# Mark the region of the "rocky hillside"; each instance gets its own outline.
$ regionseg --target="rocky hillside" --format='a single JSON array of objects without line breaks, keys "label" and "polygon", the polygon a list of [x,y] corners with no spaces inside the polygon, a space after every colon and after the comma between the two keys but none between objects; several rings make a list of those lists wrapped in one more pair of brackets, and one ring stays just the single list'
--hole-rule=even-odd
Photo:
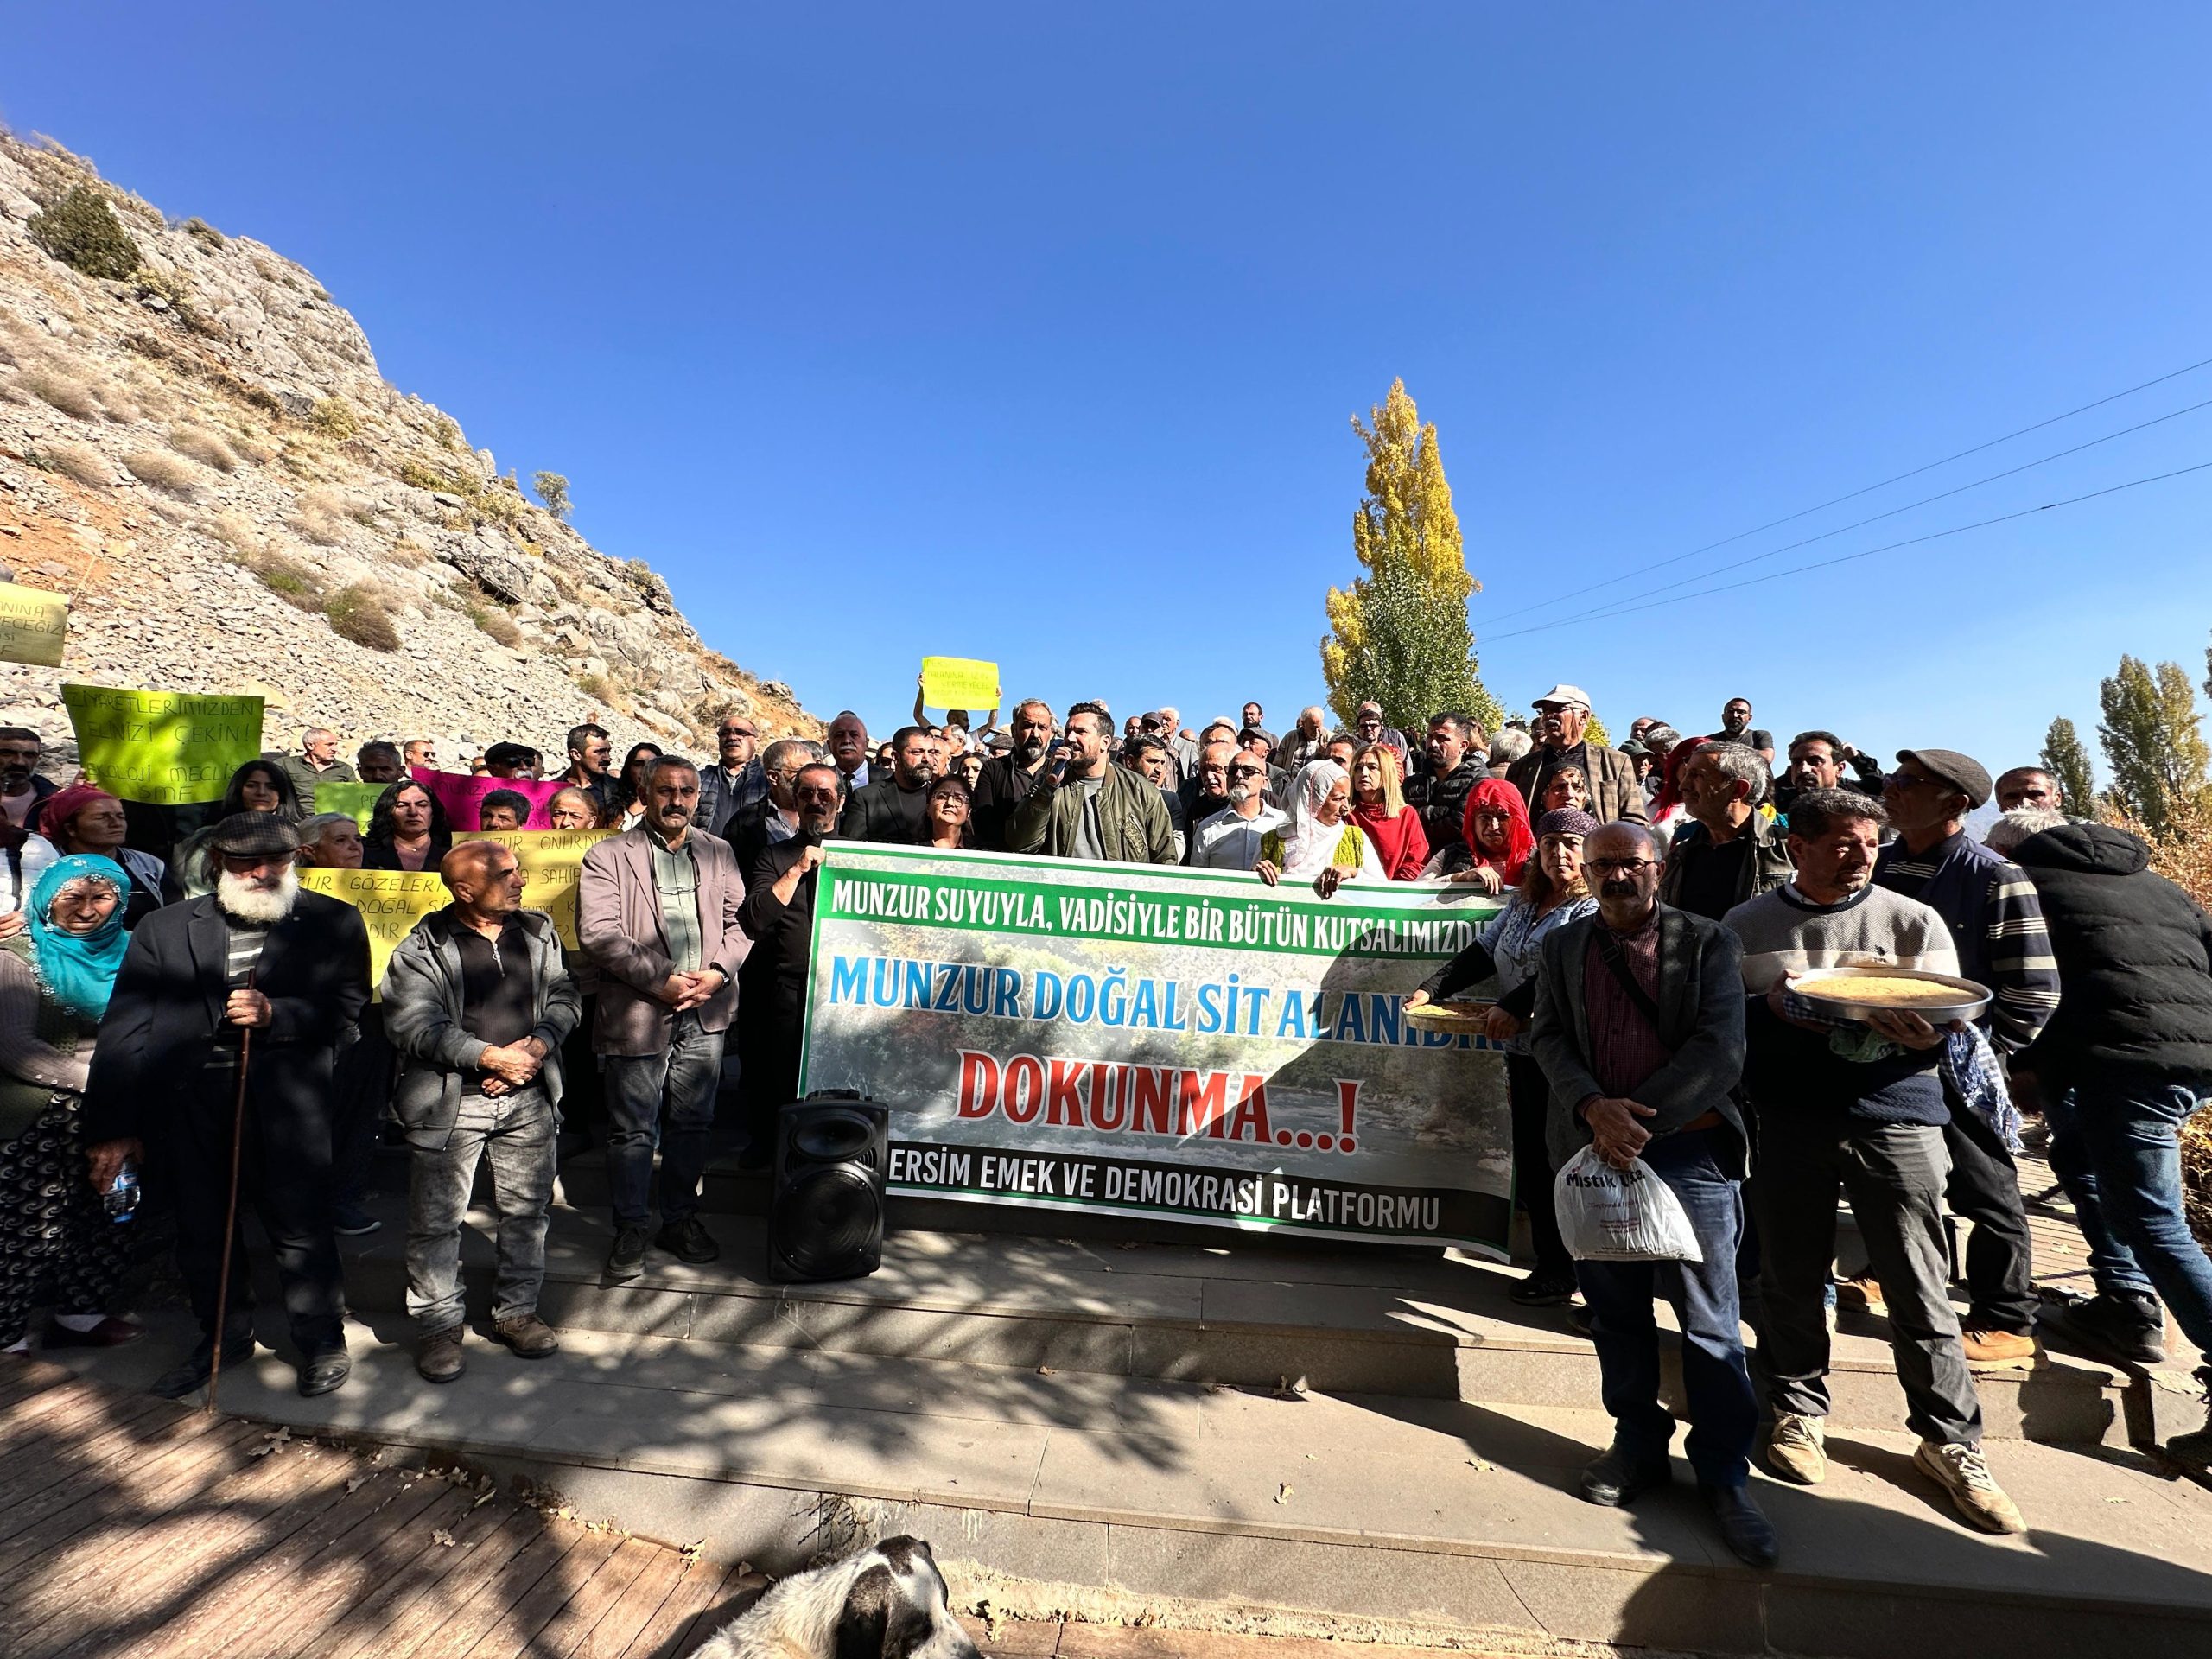
[{"label": "rocky hillside", "polygon": [[596,718],[622,747],[640,738],[704,753],[719,713],[734,705],[753,714],[766,733],[820,733],[787,685],[758,679],[705,646],[646,563],[602,555],[469,443],[454,417],[385,381],[362,329],[308,271],[262,244],[191,219],[175,223],[58,146],[0,135],[0,562],[18,582],[69,594],[73,605],[62,670],[0,664],[0,720],[44,734],[57,773],[74,758],[57,689],[65,680],[159,690],[260,691],[268,700],[267,742],[289,747],[304,725],[330,726],[351,746],[369,736],[435,735],[448,765],[461,742],[516,738],[554,752],[568,727]]}]

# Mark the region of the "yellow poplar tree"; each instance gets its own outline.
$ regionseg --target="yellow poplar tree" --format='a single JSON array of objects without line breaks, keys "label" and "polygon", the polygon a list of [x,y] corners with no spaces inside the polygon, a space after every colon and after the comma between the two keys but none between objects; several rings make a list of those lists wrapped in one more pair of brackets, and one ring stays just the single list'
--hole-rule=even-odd
[{"label": "yellow poplar tree", "polygon": [[1423,728],[1432,713],[1465,712],[1494,732],[1502,711],[1479,682],[1467,604],[1479,583],[1467,571],[1461,534],[1440,454],[1434,424],[1423,425],[1402,380],[1395,380],[1383,404],[1370,408],[1371,426],[1353,416],[1351,425],[1367,449],[1366,493],[1353,514],[1354,550],[1363,569],[1349,591],[1332,587],[1325,601],[1331,632],[1319,645],[1331,708],[1346,727],[1363,700],[1381,702],[1388,722],[1408,732]]}]

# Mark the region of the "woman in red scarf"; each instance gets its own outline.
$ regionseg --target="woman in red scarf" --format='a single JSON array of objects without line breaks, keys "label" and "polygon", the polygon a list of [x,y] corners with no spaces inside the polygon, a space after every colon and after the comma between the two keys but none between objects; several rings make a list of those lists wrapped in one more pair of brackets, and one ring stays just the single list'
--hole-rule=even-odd
[{"label": "woman in red scarf", "polygon": [[1380,741],[1363,744],[1356,749],[1350,771],[1352,791],[1354,819],[1368,838],[1386,875],[1392,880],[1417,880],[1428,857],[1428,845],[1420,814],[1405,806],[1399,766],[1395,751]]},{"label": "woman in red scarf", "polygon": [[1448,878],[1452,880],[1478,884],[1493,894],[1518,886],[1535,843],[1524,801],[1517,787],[1501,779],[1483,779],[1469,791],[1462,829],[1473,861],[1470,868]]}]

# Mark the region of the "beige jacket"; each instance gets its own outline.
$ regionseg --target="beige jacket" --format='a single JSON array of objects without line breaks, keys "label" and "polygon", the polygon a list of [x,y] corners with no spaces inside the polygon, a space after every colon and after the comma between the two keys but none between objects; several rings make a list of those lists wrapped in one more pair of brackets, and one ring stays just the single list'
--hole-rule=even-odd
[{"label": "beige jacket", "polygon": [[[599,1054],[634,1057],[660,1053],[671,1041],[674,1011],[651,994],[673,969],[652,868],[652,842],[641,827],[595,843],[582,858],[578,890],[578,931],[582,950],[599,972],[594,1047]],[[728,843],[695,828],[686,838],[697,862],[702,966],[718,968],[728,982],[696,1011],[706,1032],[726,1031],[733,1020],[738,997],[736,975],[751,946],[736,921],[745,887]]]}]

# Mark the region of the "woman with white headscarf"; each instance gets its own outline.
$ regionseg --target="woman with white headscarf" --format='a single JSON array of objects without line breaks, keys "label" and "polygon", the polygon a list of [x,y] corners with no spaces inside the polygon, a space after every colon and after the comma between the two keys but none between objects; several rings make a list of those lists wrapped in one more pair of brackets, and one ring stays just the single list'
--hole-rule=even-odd
[{"label": "woman with white headscarf", "polygon": [[1388,880],[1370,841],[1353,820],[1351,778],[1344,766],[1324,759],[1308,763],[1297,773],[1287,795],[1288,823],[1280,830],[1269,830],[1262,838],[1261,857],[1253,872],[1271,887],[1281,880],[1312,881],[1316,893],[1325,899],[1344,880],[1357,877],[1379,883]]}]

